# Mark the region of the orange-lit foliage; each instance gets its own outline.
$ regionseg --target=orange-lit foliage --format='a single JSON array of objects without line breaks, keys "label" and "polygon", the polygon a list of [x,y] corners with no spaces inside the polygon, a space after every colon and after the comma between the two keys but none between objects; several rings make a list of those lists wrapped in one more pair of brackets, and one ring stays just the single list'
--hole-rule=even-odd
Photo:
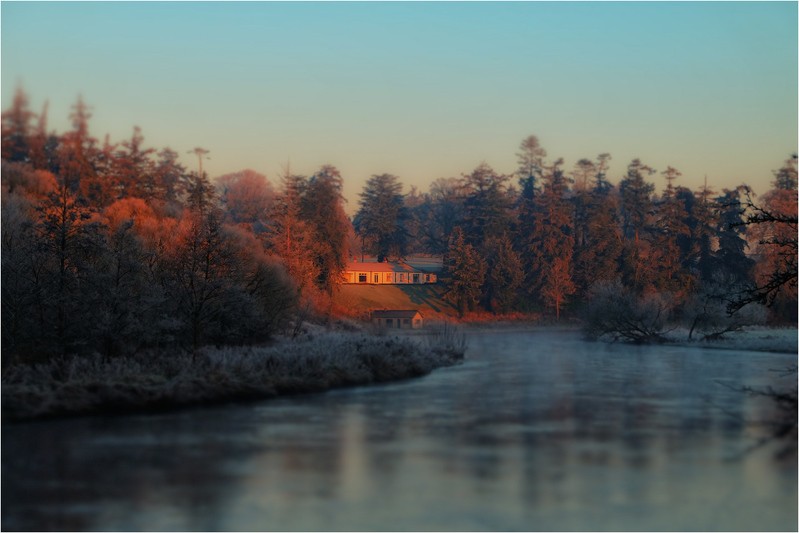
[{"label": "orange-lit foliage", "polygon": [[275,193],[273,188],[265,176],[252,170],[248,169],[242,171],[222,176],[217,179],[220,197],[231,220],[237,223],[243,223],[258,231],[263,231],[266,216],[274,201]]},{"label": "orange-lit foliage", "polygon": [[22,163],[5,162],[2,166],[2,183],[3,193],[15,193],[34,198],[41,198],[55,191],[57,186],[55,175],[48,171],[39,169],[35,169],[28,164]]},{"label": "orange-lit foliage", "polygon": [[139,230],[151,220],[157,218],[152,208],[143,199],[132,197],[128,197],[117,201],[107,207],[103,212],[107,223],[112,229],[116,229],[123,223],[127,221],[132,221],[135,228]]},{"label": "orange-lit foliage", "polygon": [[750,228],[750,237],[756,242],[754,250],[757,261],[754,271],[756,285],[768,292],[767,301],[772,301],[784,312],[792,309],[795,317],[797,294],[797,193],[794,185],[793,189],[774,188],[762,197],[762,209],[756,215],[761,217],[761,221]]}]

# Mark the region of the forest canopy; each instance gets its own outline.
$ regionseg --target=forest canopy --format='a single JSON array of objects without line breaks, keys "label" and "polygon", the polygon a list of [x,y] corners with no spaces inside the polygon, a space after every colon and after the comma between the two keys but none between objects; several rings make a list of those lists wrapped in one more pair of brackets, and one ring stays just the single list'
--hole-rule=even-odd
[{"label": "forest canopy", "polygon": [[[698,309],[733,314],[750,305],[768,305],[768,320],[777,323],[796,320],[797,159],[795,154],[774,172],[772,189],[757,199],[746,185],[715,191],[706,185],[695,191],[680,184],[681,172],[675,167],[658,170],[635,158],[615,184],[609,177],[610,153],[582,159],[569,169],[561,158],[550,159],[534,134],[520,141],[517,171],[504,175],[485,163],[460,176],[433,180],[427,191],[404,191],[400,177],[381,173],[367,179],[352,221],[344,212],[343,177],[335,165],[323,165],[312,176],[296,175],[288,167],[274,182],[250,168],[212,179],[201,168],[206,149],[194,148],[199,170],[185,168],[172,148],[148,148],[142,131],[134,126],[130,138],[117,141],[92,137],[90,108],[79,97],[70,114],[72,129],[59,133],[47,130],[47,105],[38,113],[31,110],[26,93],[20,88],[2,118],[2,364],[97,352],[109,357],[151,347],[245,344],[264,340],[311,314],[336,315],[334,301],[347,261],[363,252],[390,261],[421,253],[443,257],[445,296],[462,314],[479,309],[492,313],[535,312],[554,317],[581,315],[601,287],[618,286],[632,299],[668,301],[669,313],[709,321]],[[666,187],[657,191],[651,179],[662,176]]]}]

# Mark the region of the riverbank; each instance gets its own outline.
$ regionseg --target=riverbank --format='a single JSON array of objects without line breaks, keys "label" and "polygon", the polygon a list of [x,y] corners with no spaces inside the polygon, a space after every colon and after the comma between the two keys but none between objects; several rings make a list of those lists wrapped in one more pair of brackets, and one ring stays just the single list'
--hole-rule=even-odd
[{"label": "riverbank", "polygon": [[454,364],[462,359],[465,348],[452,331],[427,339],[425,343],[406,338],[367,335],[360,333],[333,333],[311,334],[299,339],[285,339],[264,347],[246,347],[204,348],[193,354],[185,351],[176,353],[148,352],[131,357],[107,359],[100,356],[70,358],[32,366],[19,365],[5,369],[2,379],[2,422],[91,414],[112,414],[166,410],[180,407],[262,399],[291,394],[319,392],[334,388],[405,379],[425,375],[437,368]]},{"label": "riverbank", "polygon": [[724,350],[738,350],[777,353],[790,353],[795,354],[799,348],[799,331],[795,328],[781,328],[752,327],[739,331],[728,332],[720,339],[687,341],[687,331],[675,331],[668,333],[666,337],[669,343],[674,345]]}]

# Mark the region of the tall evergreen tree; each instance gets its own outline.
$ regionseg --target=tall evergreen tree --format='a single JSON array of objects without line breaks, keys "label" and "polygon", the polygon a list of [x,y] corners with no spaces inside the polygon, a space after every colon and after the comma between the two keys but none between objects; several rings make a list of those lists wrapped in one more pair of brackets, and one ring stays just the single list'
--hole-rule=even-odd
[{"label": "tall evergreen tree", "polygon": [[348,255],[348,237],[351,232],[351,224],[343,209],[344,199],[342,195],[343,180],[338,170],[333,165],[325,165],[309,179],[301,201],[302,215],[312,228],[317,242],[315,262],[319,272],[317,283],[320,289],[331,295],[341,282],[342,274],[345,268]]},{"label": "tall evergreen tree", "polygon": [[615,189],[606,179],[606,174],[610,157],[608,154],[601,154],[598,160],[592,186],[585,209],[583,239],[583,245],[576,249],[574,261],[574,277],[577,293],[583,297],[587,297],[592,286],[599,281],[612,281],[618,277],[620,259],[623,247],[623,239],[618,212],[618,199]]},{"label": "tall evergreen tree", "polygon": [[116,191],[119,198],[132,196],[147,199],[153,198],[157,195],[154,166],[151,156],[156,150],[142,147],[144,138],[139,127],[135,127],[130,139],[121,143],[121,149],[115,153],[114,164],[114,178]]},{"label": "tall evergreen tree", "polygon": [[29,98],[21,86],[16,89],[11,107],[2,113],[2,160],[26,162],[30,161],[30,149],[31,123],[35,115],[29,110]]},{"label": "tall evergreen tree", "polygon": [[505,313],[514,309],[518,300],[518,292],[524,282],[524,271],[520,257],[513,248],[511,239],[506,233],[498,237],[492,237],[486,244],[486,253],[487,273],[483,291],[485,295],[486,308],[494,312]]},{"label": "tall evergreen tree", "polygon": [[533,280],[533,287],[545,305],[554,309],[558,319],[561,308],[568,296],[576,292],[572,276],[572,263],[574,247],[574,225],[572,208],[566,197],[568,190],[568,182],[561,168],[563,161],[559,160],[546,170],[543,189],[537,200],[538,219],[534,229],[532,247],[534,262],[531,270],[537,273],[537,278]]},{"label": "tall evergreen tree", "polygon": [[509,177],[495,172],[489,165],[482,163],[469,174],[464,176],[464,192],[465,196],[464,207],[463,231],[468,242],[476,246],[480,249],[487,240],[497,238],[509,230],[512,224],[511,208],[512,204],[507,185]]},{"label": "tall evergreen tree", "polygon": [[[653,235],[652,240],[652,257],[653,282],[658,289],[665,292],[686,291],[689,287],[685,285],[690,283],[689,274],[680,272],[687,254],[680,246],[684,239],[690,239],[690,230],[686,222],[688,216],[684,201],[679,197],[674,182],[681,174],[677,169],[670,166],[662,173],[667,184],[656,210],[652,226]],[[688,194],[691,199],[694,195]]]},{"label": "tall evergreen tree", "polygon": [[653,169],[644,164],[638,159],[634,159],[628,166],[626,176],[619,184],[622,229],[625,239],[622,265],[622,272],[626,285],[638,291],[642,291],[651,284],[653,274],[651,258],[652,254],[652,245],[649,233],[653,211],[651,195],[654,190],[654,185],[646,181],[645,177],[655,173]]},{"label": "tall evergreen tree", "polygon": [[521,188],[521,196],[526,201],[531,202],[539,189],[543,171],[543,161],[547,154],[545,149],[542,148],[538,139],[535,135],[530,135],[521,141],[517,154],[518,164],[517,174]]},{"label": "tall evergreen tree", "polygon": [[431,184],[429,193],[425,202],[425,206],[416,212],[424,216],[419,221],[418,226],[421,233],[424,246],[429,253],[447,255],[450,236],[453,234],[454,228],[463,225],[464,217],[465,189],[457,178],[439,178]]},{"label": "tall evergreen tree", "polygon": [[717,225],[715,229],[718,242],[716,251],[712,254],[712,275],[729,279],[733,284],[742,284],[750,281],[754,260],[749,257],[747,253],[748,244],[746,236],[746,227],[743,223],[742,216],[744,209],[741,203],[742,197],[745,193],[745,187],[741,186],[734,189],[724,189],[721,195],[715,199],[717,214]]},{"label": "tall evergreen tree", "polygon": [[319,277],[319,268],[316,264],[316,242],[312,227],[302,218],[302,200],[307,183],[307,177],[292,174],[287,166],[282,179],[282,189],[273,205],[270,215],[270,223],[266,238],[269,248],[283,260],[288,273],[294,281],[300,296],[305,295]]},{"label": "tall evergreen tree", "polygon": [[487,267],[485,262],[474,247],[466,241],[464,234],[460,227],[456,227],[450,239],[445,267],[447,276],[449,280],[447,289],[443,297],[457,307],[460,316],[463,316],[465,312],[473,310],[480,300]]},{"label": "tall evergreen tree", "polygon": [[406,253],[408,237],[406,226],[409,216],[403,201],[402,190],[402,185],[397,177],[389,174],[372,175],[365,185],[360,195],[359,209],[354,218],[353,223],[356,231],[361,238],[366,250],[377,256],[379,261],[383,261],[387,256],[402,257]]},{"label": "tall evergreen tree", "polygon": [[89,120],[92,114],[87,106],[79,96],[70,116],[72,123],[72,130],[62,135],[60,140],[58,170],[60,178],[73,193],[81,190],[81,181],[86,180],[95,180],[97,176],[95,166],[97,154],[96,139],[91,136],[89,130]]}]

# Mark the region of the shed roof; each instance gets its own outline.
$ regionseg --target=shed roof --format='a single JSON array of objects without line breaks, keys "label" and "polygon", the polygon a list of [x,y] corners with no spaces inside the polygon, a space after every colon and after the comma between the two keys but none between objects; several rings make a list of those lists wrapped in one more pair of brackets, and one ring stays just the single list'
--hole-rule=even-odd
[{"label": "shed roof", "polygon": [[418,310],[380,310],[376,311],[372,311],[371,316],[372,319],[379,318],[393,318],[406,319],[404,318],[412,319],[417,315],[422,316]]}]

